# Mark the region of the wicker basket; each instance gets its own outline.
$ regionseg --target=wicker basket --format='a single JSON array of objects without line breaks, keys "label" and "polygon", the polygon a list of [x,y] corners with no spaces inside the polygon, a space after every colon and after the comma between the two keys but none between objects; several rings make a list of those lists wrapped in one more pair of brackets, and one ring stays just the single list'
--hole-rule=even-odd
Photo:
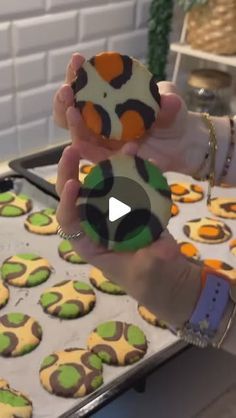
[{"label": "wicker basket", "polygon": [[208,52],[219,54],[232,55],[236,54],[236,0],[208,0],[206,5],[193,7],[189,13],[188,20],[187,37],[187,41],[191,46],[193,48]]}]

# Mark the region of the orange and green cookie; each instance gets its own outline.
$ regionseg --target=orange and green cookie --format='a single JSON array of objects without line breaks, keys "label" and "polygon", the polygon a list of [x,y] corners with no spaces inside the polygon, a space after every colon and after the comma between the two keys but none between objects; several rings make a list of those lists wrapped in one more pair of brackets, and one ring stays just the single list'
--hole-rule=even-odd
[{"label": "orange and green cookie", "polygon": [[32,403],[26,395],[10,387],[7,381],[0,379],[0,418],[31,418],[33,409]]},{"label": "orange and green cookie", "polygon": [[195,241],[204,243],[209,244],[217,244],[222,243],[230,239],[232,235],[232,233],[230,229],[223,221],[216,219],[206,217],[200,218],[188,221],[184,226],[183,229],[184,232],[187,237]]},{"label": "orange and green cookie", "polygon": [[59,256],[64,260],[71,263],[76,264],[85,264],[86,262],[81,258],[79,254],[75,252],[72,245],[70,241],[66,240],[63,240],[59,245],[58,250]]},{"label": "orange and green cookie", "polygon": [[226,276],[230,279],[234,281],[236,281],[236,269],[227,263],[221,260],[217,259],[204,259],[203,262],[205,266],[212,268],[218,271]]},{"label": "orange and green cookie", "polygon": [[200,259],[200,255],[199,251],[195,245],[189,242],[185,241],[178,241],[178,243],[181,253],[186,256],[186,257],[191,258],[198,260]]},{"label": "orange and green cookie", "polygon": [[202,200],[204,196],[204,192],[201,186],[197,185],[198,184],[184,183],[174,183],[170,185],[170,187],[171,191],[173,200],[176,201],[184,203],[193,203]]},{"label": "orange and green cookie", "polygon": [[6,305],[9,299],[9,290],[7,286],[6,285],[3,280],[0,279],[0,309]]},{"label": "orange and green cookie", "polygon": [[154,314],[144,306],[142,305],[138,305],[138,311],[141,317],[147,322],[152,325],[162,328],[166,329],[166,325],[165,322],[157,318],[158,317]]},{"label": "orange and green cookie", "polygon": [[209,205],[208,206],[209,210],[215,215],[224,218],[232,219],[236,219],[236,198],[212,198]]},{"label": "orange and green cookie", "polygon": [[36,212],[30,214],[25,221],[24,225],[25,227],[29,232],[41,235],[52,235],[57,234],[58,227],[58,223],[56,219],[56,213],[55,209],[49,208]]},{"label": "orange and green cookie", "polygon": [[83,160],[80,161],[79,170],[79,179],[81,183],[83,183],[86,177],[91,171],[94,166],[94,164],[86,160],[81,159]]},{"label": "orange and green cookie", "polygon": [[52,267],[46,259],[39,256],[35,254],[28,253],[14,255],[8,258],[3,262],[1,269],[2,279],[11,285],[18,287],[31,287],[36,286],[46,281],[50,276],[52,271]]},{"label": "orange and green cookie", "polygon": [[105,293],[116,295],[123,295],[127,293],[118,285],[114,283],[109,280],[103,275],[102,271],[94,267],[94,268],[91,269],[89,279],[92,285],[99,290]]},{"label": "orange and green cookie", "polygon": [[96,297],[92,287],[87,284],[83,282],[78,281],[68,280],[57,284],[50,288],[45,290],[42,294],[40,298],[40,304],[45,312],[57,317],[65,319],[71,319],[80,317],[85,315],[89,313],[93,308],[96,302]]},{"label": "orange and green cookie", "polygon": [[0,317],[0,355],[6,357],[12,357],[21,356],[30,352],[36,348],[39,344],[42,338],[42,331],[41,327],[37,321],[33,318],[25,314],[21,313],[10,313]]},{"label": "orange and green cookie", "polygon": [[141,329],[137,326],[123,322],[115,321],[111,321],[100,324],[90,335],[87,344],[89,349],[100,357],[103,362],[112,365],[124,366],[132,364],[140,360],[145,354],[147,350],[147,341],[145,335]]},{"label": "orange and green cookie", "polygon": [[69,398],[76,398],[83,397],[91,393],[97,389],[103,384],[102,363],[99,357],[87,350],[78,348],[71,348],[63,351],[55,352],[44,358],[39,371],[40,381],[42,385],[48,392],[58,396]]},{"label": "orange and green cookie", "polygon": [[156,119],[160,108],[161,100],[157,83],[154,77],[142,63],[126,55],[122,55],[116,52],[103,52],[84,62],[78,71],[77,76],[72,85],[75,99],[75,105],[80,111],[83,119],[87,127],[95,134],[111,139],[127,141],[138,139],[152,126]]},{"label": "orange and green cookie", "polygon": [[15,195],[15,193],[10,192],[6,192],[4,193],[0,193],[0,216],[7,217],[15,217],[23,215],[29,212],[32,208],[32,203],[31,199],[27,196],[23,194]]},{"label": "orange and green cookie", "polygon": [[233,255],[236,256],[236,239],[233,239],[230,243],[229,247],[230,245],[230,250]]}]

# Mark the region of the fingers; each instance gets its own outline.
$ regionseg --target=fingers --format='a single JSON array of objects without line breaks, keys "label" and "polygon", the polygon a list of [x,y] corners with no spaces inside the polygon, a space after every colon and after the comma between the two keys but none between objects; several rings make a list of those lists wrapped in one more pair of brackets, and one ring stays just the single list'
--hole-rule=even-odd
[{"label": "fingers", "polygon": [[177,88],[175,84],[171,82],[167,81],[162,81],[158,83],[159,93],[162,95],[166,94],[173,93],[177,95],[180,95],[180,93]]},{"label": "fingers", "polygon": [[94,163],[98,163],[111,157],[114,153],[114,152],[108,149],[90,143],[86,141],[80,141],[78,145],[81,157],[86,159]]},{"label": "fingers", "polygon": [[86,141],[95,142],[91,133],[86,126],[83,120],[79,111],[79,110],[74,107],[69,107],[66,112],[67,123],[71,138],[72,142],[72,144],[76,146],[78,143],[78,141],[82,141],[82,140]]},{"label": "fingers", "polygon": [[81,55],[78,53],[74,53],[67,67],[65,81],[65,83],[70,84],[71,84],[73,80],[74,80],[79,69],[83,64],[85,60],[85,58]]},{"label": "fingers", "polygon": [[68,147],[64,149],[64,150],[61,158],[58,165],[58,170],[57,179],[56,190],[59,196],[61,196],[64,187],[67,181],[71,179],[78,180],[78,172],[80,157],[79,150],[71,146]]},{"label": "fingers", "polygon": [[180,110],[182,105],[182,101],[180,97],[177,95],[173,93],[169,93],[161,96],[161,108],[159,113],[157,116],[157,120],[155,124],[155,128],[161,129],[165,129],[170,127],[174,122],[176,118],[178,113]]}]

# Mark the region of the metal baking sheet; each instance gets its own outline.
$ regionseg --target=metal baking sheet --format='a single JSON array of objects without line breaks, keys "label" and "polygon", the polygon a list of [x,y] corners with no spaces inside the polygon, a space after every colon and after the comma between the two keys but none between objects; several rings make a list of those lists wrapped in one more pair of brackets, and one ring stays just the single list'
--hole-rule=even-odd
[{"label": "metal baking sheet", "polygon": [[[43,339],[39,346],[32,352],[22,357],[14,358],[0,358],[0,377],[8,380],[11,386],[27,394],[33,402],[33,418],[79,417],[88,415],[100,405],[108,401],[114,394],[127,388],[126,381],[130,385],[134,384],[136,379],[167,359],[186,346],[167,330],[156,328],[146,323],[137,312],[137,302],[128,296],[115,296],[104,294],[96,290],[97,302],[93,312],[81,318],[72,320],[59,320],[44,313],[38,302],[41,293],[47,288],[58,282],[67,279],[78,279],[89,283],[89,265],[73,265],[64,261],[58,256],[57,249],[60,240],[59,236],[39,236],[28,232],[23,228],[26,215],[18,218],[0,218],[0,264],[9,256],[23,252],[34,252],[48,259],[54,268],[54,272],[46,283],[30,289],[18,289],[10,286],[10,299],[7,305],[0,311],[0,315],[12,312],[21,312],[31,315],[37,319],[43,328]],[[65,399],[51,395],[40,386],[38,373],[41,362],[45,356],[55,351],[71,347],[86,347],[86,341],[89,334],[98,324],[108,320],[119,320],[133,323],[141,327],[145,333],[149,342],[148,351],[144,359],[135,365],[126,367],[115,367],[104,365],[104,385],[91,395],[81,399]],[[31,197],[34,205],[33,210],[38,210],[48,207],[56,207],[57,203],[54,199],[33,186],[25,180],[15,179],[15,191],[25,193]]]}]

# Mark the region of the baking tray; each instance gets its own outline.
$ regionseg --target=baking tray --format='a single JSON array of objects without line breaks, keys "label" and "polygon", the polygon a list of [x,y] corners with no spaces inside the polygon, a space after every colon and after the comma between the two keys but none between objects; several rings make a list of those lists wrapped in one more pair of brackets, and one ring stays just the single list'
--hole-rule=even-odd
[{"label": "baking tray", "polygon": [[[137,311],[137,302],[129,296],[115,296],[102,293],[95,289],[97,300],[96,306],[92,312],[84,317],[72,320],[61,320],[45,314],[38,302],[41,293],[47,288],[65,279],[78,279],[89,283],[89,265],[73,265],[62,260],[56,251],[61,239],[57,236],[41,236],[32,234],[25,230],[23,224],[27,215],[17,218],[0,218],[1,225],[0,232],[0,263],[13,254],[24,252],[34,252],[48,259],[54,268],[54,272],[47,282],[31,289],[10,287],[10,299],[7,305],[0,311],[0,315],[6,314],[10,312],[21,312],[31,315],[37,319],[43,328],[43,339],[39,346],[33,351],[25,356],[14,358],[0,358],[0,376],[8,381],[12,387],[27,394],[33,402],[34,410],[33,418],[64,418],[87,417],[120,394],[131,387],[139,384],[140,379],[185,348],[186,344],[180,341],[169,331],[154,327],[145,322],[139,315]],[[54,351],[72,347],[86,347],[86,341],[89,334],[98,324],[108,320],[120,320],[138,325],[145,333],[149,342],[147,354],[140,362],[133,366],[117,367],[104,365],[104,385],[92,394],[82,399],[65,399],[51,395],[41,387],[38,374],[40,364],[44,357]],[[6,182],[18,193],[24,193],[31,197],[34,205],[33,210],[38,210],[48,207],[57,207],[56,199],[40,190],[25,179],[7,177],[6,181],[0,182],[6,190]]]}]

